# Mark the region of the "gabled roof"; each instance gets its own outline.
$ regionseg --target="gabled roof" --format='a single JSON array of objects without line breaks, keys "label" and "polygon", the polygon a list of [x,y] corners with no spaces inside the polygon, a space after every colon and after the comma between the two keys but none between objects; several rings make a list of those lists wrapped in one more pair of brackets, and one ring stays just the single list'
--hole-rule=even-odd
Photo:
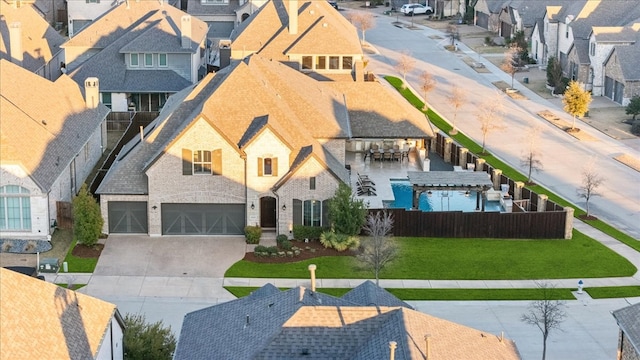
[{"label": "gabled roof", "polygon": [[615,42],[624,43],[631,43],[635,42],[638,36],[640,29],[635,29],[631,26],[598,26],[592,28],[592,32],[597,42],[607,42],[611,43]]},{"label": "gabled roof", "polygon": [[188,0],[186,12],[195,16],[202,15],[235,15],[235,11],[240,7],[239,0],[230,0],[224,4],[203,4],[201,0]]},{"label": "gabled roof", "polygon": [[52,82],[5,60],[0,60],[0,116],[1,141],[0,162],[4,164],[18,164],[22,166],[43,191],[47,192],[92,135],[100,126],[109,112],[108,108],[101,104],[95,109],[87,109],[83,96],[78,85],[65,75]]},{"label": "gabled roof", "polygon": [[[191,44],[189,48],[181,48],[181,17],[187,14],[170,5],[153,1],[123,2],[89,25],[62,47],[89,47],[102,49],[87,60],[70,71],[69,75],[78,83],[82,83],[86,77],[96,77],[100,79],[100,91],[105,92],[124,92],[134,93],[139,92],[174,93],[190,85],[191,81],[181,76],[173,70],[127,70],[125,59],[127,53],[183,53],[194,54],[198,52],[199,45],[206,38],[207,24],[195,17],[191,17]],[[144,59],[140,59],[141,67]]]},{"label": "gabled roof", "polygon": [[[630,25],[637,21],[640,17],[640,7],[635,1],[617,0],[598,1],[587,1],[574,16],[576,17],[570,24],[575,39],[588,39],[593,27],[598,26],[623,26]],[[578,10],[573,7],[573,11]]]},{"label": "gabled roof", "polygon": [[[395,352],[395,359],[423,359],[426,348],[425,335],[430,334],[430,355],[437,359],[520,359],[514,343],[467,327],[412,310],[399,300],[370,282],[365,282],[341,298],[337,298],[300,287],[280,292],[270,284],[265,292],[261,289],[246,297],[193,312],[185,316],[175,356],[176,360],[211,358],[224,359],[286,359],[301,358],[324,359],[385,359],[389,357],[389,341],[396,341],[398,346]],[[374,305],[361,302],[371,300],[370,293],[378,295],[385,294],[384,302],[400,304],[398,306]]]},{"label": "gabled roof", "polygon": [[112,319],[117,312],[115,305],[103,301],[83,294],[68,290],[59,286],[5,269],[0,268],[0,293],[2,297],[0,308],[0,359],[91,359],[95,358],[101,346],[110,346],[111,339],[106,337]]},{"label": "gabled roof", "polygon": [[625,81],[640,81],[640,68],[638,65],[638,59],[640,59],[640,42],[637,42],[632,45],[626,46],[615,46],[612,53],[616,53],[618,61],[622,70],[623,76]]},{"label": "gabled roof", "polygon": [[399,299],[383,288],[378,286],[370,280],[369,279],[346,293],[340,298],[360,305],[373,306],[404,307],[409,309],[413,309],[412,306]]},{"label": "gabled roof", "polygon": [[[11,46],[9,32],[9,26],[14,23],[19,22],[21,29],[21,45],[23,52],[23,58],[22,67],[32,72],[37,70],[53,59],[54,56],[61,50],[60,45],[66,40],[47,23],[30,4],[23,4],[19,7],[14,7],[5,0],[0,0],[0,16],[4,17],[0,22],[0,59],[4,59],[11,60]],[[55,64],[56,68],[60,64]]]},{"label": "gabled roof", "polygon": [[620,328],[624,333],[626,338],[630,341],[634,348],[636,353],[640,353],[640,302],[621,309],[613,311],[612,314],[616,320]]},{"label": "gabled roof", "polygon": [[342,16],[336,14],[334,10],[327,1],[298,1],[298,26],[296,34],[291,34],[288,29],[289,23],[288,11],[290,4],[287,0],[270,0],[240,25],[232,34],[232,50],[244,50],[250,53],[257,52],[270,59],[281,61],[287,60],[290,54],[361,54],[362,50],[355,27]]}]

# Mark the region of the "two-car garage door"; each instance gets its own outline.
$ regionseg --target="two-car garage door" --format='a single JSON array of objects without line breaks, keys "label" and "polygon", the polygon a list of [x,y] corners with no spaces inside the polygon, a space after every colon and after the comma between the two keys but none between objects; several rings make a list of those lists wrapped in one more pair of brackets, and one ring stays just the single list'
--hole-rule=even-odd
[{"label": "two-car garage door", "polygon": [[[244,233],[245,221],[245,204],[161,204],[162,235],[235,235]],[[148,233],[147,202],[116,202],[110,201],[108,205],[109,219],[109,233]]]}]

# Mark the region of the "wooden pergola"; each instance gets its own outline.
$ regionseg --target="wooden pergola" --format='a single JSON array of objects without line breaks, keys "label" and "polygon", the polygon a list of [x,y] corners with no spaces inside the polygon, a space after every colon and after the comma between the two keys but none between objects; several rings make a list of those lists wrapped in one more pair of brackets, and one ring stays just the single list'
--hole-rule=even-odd
[{"label": "wooden pergola", "polygon": [[418,209],[419,205],[419,198],[422,193],[434,190],[451,190],[476,191],[476,210],[484,211],[484,193],[488,190],[493,188],[493,184],[489,176],[486,172],[462,171],[431,171],[427,172],[406,172],[412,187],[412,209]]}]

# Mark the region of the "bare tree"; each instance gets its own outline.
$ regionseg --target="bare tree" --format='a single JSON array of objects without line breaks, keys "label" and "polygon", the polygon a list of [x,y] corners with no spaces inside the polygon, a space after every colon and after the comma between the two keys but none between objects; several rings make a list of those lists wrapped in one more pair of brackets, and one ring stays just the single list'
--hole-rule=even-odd
[{"label": "bare tree", "polygon": [[412,71],[415,66],[416,60],[407,52],[405,51],[401,53],[400,58],[394,68],[402,74],[403,80],[403,88],[406,87],[406,74]]},{"label": "bare tree", "polygon": [[447,98],[447,100],[454,109],[454,115],[452,123],[452,130],[449,132],[452,136],[458,133],[456,126],[456,121],[457,113],[459,109],[464,103],[466,92],[464,89],[454,84],[452,88],[451,92]]},{"label": "bare tree", "polygon": [[496,93],[495,99],[488,99],[483,102],[478,109],[476,115],[480,123],[480,128],[482,135],[482,153],[485,153],[486,138],[488,134],[497,130],[501,130],[503,128],[502,123],[502,117],[503,113],[501,97],[499,93]]},{"label": "bare tree", "polygon": [[522,49],[516,45],[511,45],[505,53],[505,57],[501,65],[501,69],[510,75],[511,75],[511,89],[514,85],[514,74],[518,71],[520,64],[520,60],[521,62],[520,56]]},{"label": "bare tree", "polygon": [[543,339],[543,345],[542,360],[545,360],[546,356],[547,340],[549,335],[552,330],[556,329],[560,330],[561,323],[566,319],[566,313],[564,310],[565,304],[563,301],[554,299],[556,294],[555,287],[547,283],[536,283],[537,287],[542,291],[542,299],[531,302],[528,308],[528,312],[521,316],[521,321],[538,327],[542,333]]},{"label": "bare tree", "polygon": [[377,286],[379,283],[379,274],[382,269],[397,256],[398,250],[398,245],[389,235],[394,223],[393,216],[385,211],[383,213],[369,214],[366,219],[363,229],[369,236],[361,240],[361,253],[356,257],[365,267],[374,272]]},{"label": "bare tree", "polygon": [[578,190],[578,196],[585,199],[586,203],[585,207],[586,213],[586,217],[589,218],[590,214],[590,207],[589,209],[590,199],[593,197],[599,195],[596,190],[601,184],[603,182],[603,178],[596,172],[595,167],[595,161],[590,161],[583,170],[582,175],[582,182],[581,186]]},{"label": "bare tree", "polygon": [[447,25],[446,30],[447,38],[451,39],[450,40],[450,46],[454,46],[455,45],[455,41],[460,39],[460,37],[458,29],[458,25],[454,23],[451,23]]},{"label": "bare tree", "polygon": [[523,140],[528,146],[524,154],[521,159],[521,166],[527,167],[528,171],[527,183],[531,183],[531,177],[533,171],[539,171],[543,169],[542,163],[540,159],[541,156],[537,150],[538,148],[538,143],[540,139],[541,128],[539,126],[535,126],[523,139]]},{"label": "bare tree", "polygon": [[372,14],[367,12],[362,12],[351,16],[350,21],[361,31],[362,37],[362,43],[365,43],[365,34],[367,30],[373,28],[375,22]]},{"label": "bare tree", "polygon": [[425,71],[423,71],[420,76],[420,89],[422,90],[424,97],[424,102],[423,109],[425,112],[428,108],[427,101],[427,94],[434,89],[437,83],[437,82],[429,72]]}]

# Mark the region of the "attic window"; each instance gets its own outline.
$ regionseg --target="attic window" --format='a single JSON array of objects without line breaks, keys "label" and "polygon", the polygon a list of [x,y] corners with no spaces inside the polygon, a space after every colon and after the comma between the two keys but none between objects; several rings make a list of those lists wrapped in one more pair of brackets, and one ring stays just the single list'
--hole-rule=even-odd
[{"label": "attic window", "polygon": [[225,5],[229,3],[229,0],[201,0],[201,4],[204,5]]}]

